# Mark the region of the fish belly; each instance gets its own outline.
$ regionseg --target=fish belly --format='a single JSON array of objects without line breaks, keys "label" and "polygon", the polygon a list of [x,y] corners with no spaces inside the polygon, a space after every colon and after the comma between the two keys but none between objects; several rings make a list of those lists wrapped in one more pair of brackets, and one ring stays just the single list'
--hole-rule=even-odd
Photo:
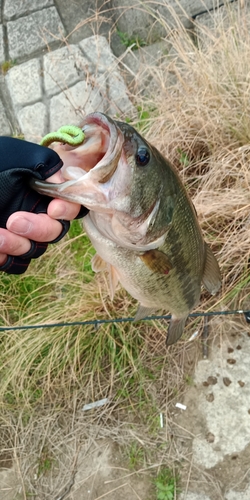
[{"label": "fish belly", "polygon": [[[83,219],[83,226],[93,245],[100,257],[115,268],[121,285],[130,293],[132,297],[139,301],[144,307],[157,309],[164,309],[179,317],[186,314],[199,302],[201,284],[197,278],[193,279],[189,276],[182,275],[181,280],[177,269],[172,269],[168,275],[162,275],[151,271],[143,262],[140,258],[138,253],[132,250],[121,247],[111,240],[103,235],[93,223],[89,214]],[[189,295],[191,289],[192,303],[187,303],[186,296],[188,291]]]}]

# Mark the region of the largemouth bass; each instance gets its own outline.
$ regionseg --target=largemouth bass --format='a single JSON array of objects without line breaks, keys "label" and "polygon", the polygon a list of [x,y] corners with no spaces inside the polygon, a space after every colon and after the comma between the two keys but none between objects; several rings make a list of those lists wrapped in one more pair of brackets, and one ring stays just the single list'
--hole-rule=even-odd
[{"label": "largemouth bass", "polygon": [[138,320],[160,309],[168,310],[172,315],[167,334],[167,345],[173,344],[181,337],[186,320],[190,312],[199,302],[202,283],[211,294],[215,294],[221,286],[221,277],[218,264],[211,250],[204,240],[193,205],[174,167],[130,125],[112,119],[102,113],[93,113],[85,117],[82,129],[86,135],[83,145],[76,147],[60,144],[54,148],[65,163],[61,171],[66,182],[59,184],[52,184],[35,180],[32,187],[40,193],[78,203],[87,207],[90,211],[83,221],[84,228],[97,252],[92,261],[93,270],[97,272],[105,269],[109,271],[111,295],[112,297],[118,282],[141,304],[134,319]]}]

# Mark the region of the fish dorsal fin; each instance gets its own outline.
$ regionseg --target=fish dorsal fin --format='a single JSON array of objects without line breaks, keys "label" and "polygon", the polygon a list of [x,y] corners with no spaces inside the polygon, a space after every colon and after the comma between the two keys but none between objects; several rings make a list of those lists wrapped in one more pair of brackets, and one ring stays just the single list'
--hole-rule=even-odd
[{"label": "fish dorsal fin", "polygon": [[187,316],[187,315],[184,317],[179,319],[172,316],[168,329],[166,340],[166,345],[168,346],[173,344],[177,342],[180,338],[183,333]]},{"label": "fish dorsal fin", "polygon": [[165,253],[156,249],[146,251],[144,254],[139,255],[140,258],[151,271],[160,273],[161,274],[165,274],[167,275],[172,268],[173,267],[170,261],[170,260]]},{"label": "fish dorsal fin", "polygon": [[107,262],[102,259],[98,254],[96,254],[92,257],[91,262],[92,270],[95,272],[99,272],[107,270],[108,266]]},{"label": "fish dorsal fin", "polygon": [[110,296],[111,300],[113,300],[117,286],[119,281],[119,277],[117,272],[115,268],[111,265],[109,265],[109,280]]},{"label": "fish dorsal fin", "polygon": [[218,263],[209,246],[205,243],[205,263],[202,281],[206,289],[213,295],[217,293],[221,286],[221,275]]},{"label": "fish dorsal fin", "polygon": [[155,312],[156,312],[156,309],[154,308],[146,307],[140,304],[137,311],[135,316],[134,321],[138,321],[148,316],[149,316]]}]

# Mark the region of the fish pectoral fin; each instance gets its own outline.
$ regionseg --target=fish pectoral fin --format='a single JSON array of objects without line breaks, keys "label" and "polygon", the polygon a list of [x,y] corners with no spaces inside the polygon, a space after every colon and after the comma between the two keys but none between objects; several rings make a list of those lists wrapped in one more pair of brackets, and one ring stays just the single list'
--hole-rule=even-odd
[{"label": "fish pectoral fin", "polygon": [[115,268],[111,265],[109,265],[109,281],[110,295],[110,299],[113,300],[117,286],[119,281],[119,277],[117,272]]},{"label": "fish pectoral fin", "polygon": [[172,268],[173,267],[170,260],[167,255],[163,252],[159,250],[155,249],[154,249],[146,251],[144,254],[139,255],[140,258],[151,271],[160,273],[161,274],[165,274],[167,275]]},{"label": "fish pectoral fin", "polygon": [[92,257],[91,262],[92,270],[95,272],[99,272],[104,271],[108,269],[108,265],[106,261],[105,261],[97,254],[96,254]]},{"label": "fish pectoral fin", "polygon": [[115,292],[116,289],[119,281],[119,277],[117,272],[115,268],[110,264],[108,263],[101,257],[97,254],[95,254],[92,258],[91,260],[92,270],[97,273],[97,272],[108,271],[109,275],[109,293],[111,300],[113,300]]},{"label": "fish pectoral fin", "polygon": [[205,242],[205,249],[206,257],[202,281],[206,289],[213,295],[217,293],[221,286],[221,275],[218,263],[209,246]]},{"label": "fish pectoral fin", "polygon": [[168,346],[173,344],[177,342],[180,338],[183,333],[185,325],[186,320],[188,315],[184,316],[186,317],[181,318],[177,318],[173,316],[172,315],[168,329],[166,340],[166,345]]},{"label": "fish pectoral fin", "polygon": [[135,316],[134,321],[138,321],[148,316],[149,316],[155,312],[156,312],[156,309],[154,308],[146,307],[140,304],[137,311]]}]

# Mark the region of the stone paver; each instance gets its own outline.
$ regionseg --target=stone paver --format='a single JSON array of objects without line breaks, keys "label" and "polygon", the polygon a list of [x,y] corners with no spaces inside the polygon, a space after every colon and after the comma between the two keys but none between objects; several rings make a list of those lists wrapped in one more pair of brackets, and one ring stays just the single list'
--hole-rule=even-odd
[{"label": "stone paver", "polygon": [[96,110],[104,111],[103,106],[103,101],[101,93],[97,89],[92,87],[92,85],[85,82],[79,82],[68,90],[52,98],[50,108],[50,126],[51,130],[57,130],[62,124],[73,124],[80,125],[85,115]]},{"label": "stone paver", "polygon": [[6,82],[14,105],[18,110],[20,106],[23,106],[35,101],[42,99],[41,69],[41,67],[39,59],[32,59],[28,61],[9,70],[6,76]]},{"label": "stone paver", "polygon": [[170,30],[174,28],[178,25],[178,19],[180,19],[184,26],[190,30],[192,27],[192,18],[199,14],[214,9],[217,2],[210,0],[203,1],[199,0],[185,0],[179,1],[173,0],[169,0],[165,2],[150,2],[146,4],[143,2],[136,2],[133,0],[113,0],[112,5],[116,8],[117,17],[119,17],[119,28],[122,32],[127,33],[131,37],[139,37],[148,43],[152,43],[169,34]]},{"label": "stone paver", "polygon": [[83,80],[86,74],[84,69],[87,69],[87,62],[84,58],[80,48],[74,45],[70,45],[44,55],[43,59],[44,75],[44,86],[46,94],[50,96],[57,94],[59,90],[64,90],[81,80]]},{"label": "stone paver", "polygon": [[109,45],[107,41],[104,37],[99,37],[98,40],[101,41],[101,44],[96,41],[96,37],[95,36],[82,40],[79,44],[80,47],[88,61],[88,63],[92,72],[103,72],[108,70],[112,71],[118,67],[118,63],[111,51]]},{"label": "stone paver", "polygon": [[9,44],[9,51],[10,59],[15,59],[34,54],[35,52],[46,48],[52,43],[59,40],[62,40],[65,31],[57,11],[55,7],[50,7],[50,8],[35,12],[29,15],[7,23],[7,32]]},{"label": "stone paver", "polygon": [[114,14],[110,0],[84,0],[72,0],[71,2],[63,0],[57,0],[57,4],[61,18],[68,34],[68,41],[71,43],[76,43],[85,38],[91,37],[94,34],[104,35],[108,39],[113,23],[114,25],[112,18]]},{"label": "stone paver", "polygon": [[47,133],[47,129],[48,117],[46,107],[41,101],[30,106],[27,106],[21,109],[17,114],[17,116],[21,131],[26,139],[36,143],[40,142],[41,138]]},{"label": "stone paver", "polygon": [[16,17],[21,17],[37,10],[40,10],[45,7],[54,6],[54,0],[14,0],[16,1],[10,0],[5,0],[4,5],[4,16],[6,20],[11,20]]}]

